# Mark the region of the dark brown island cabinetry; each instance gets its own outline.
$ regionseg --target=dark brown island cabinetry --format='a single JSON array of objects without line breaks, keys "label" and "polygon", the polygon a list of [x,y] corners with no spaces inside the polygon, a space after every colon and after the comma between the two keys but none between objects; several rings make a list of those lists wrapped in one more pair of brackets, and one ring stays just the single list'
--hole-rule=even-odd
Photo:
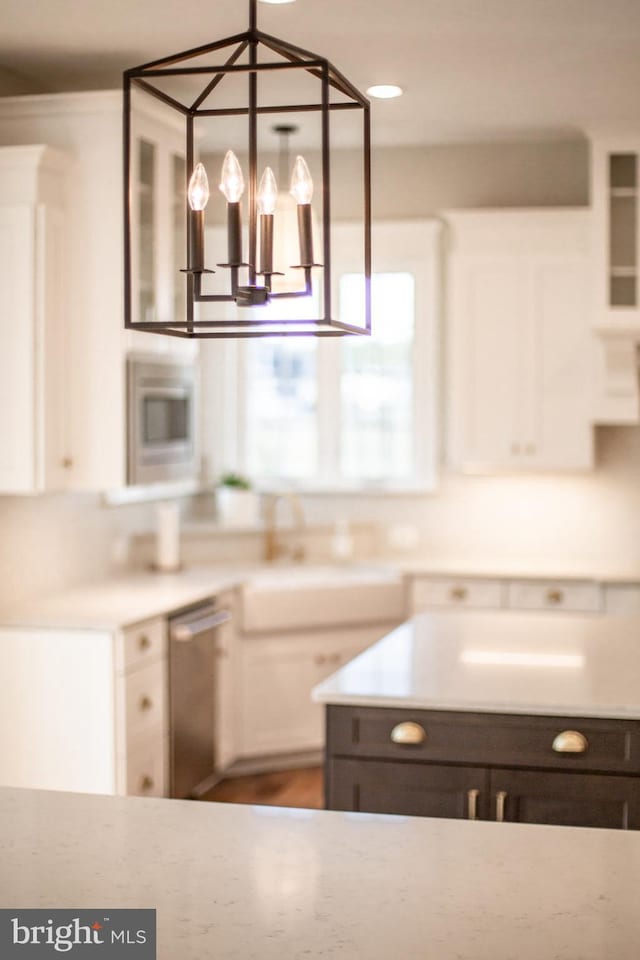
[{"label": "dark brown island cabinetry", "polygon": [[331,705],[327,707],[326,800],[327,809],[377,813],[627,829],[640,829],[640,720],[501,714]]}]

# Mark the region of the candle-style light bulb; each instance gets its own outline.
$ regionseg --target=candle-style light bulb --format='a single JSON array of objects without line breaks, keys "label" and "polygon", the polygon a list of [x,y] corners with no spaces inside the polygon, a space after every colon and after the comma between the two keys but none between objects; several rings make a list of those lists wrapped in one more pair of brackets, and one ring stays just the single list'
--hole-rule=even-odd
[{"label": "candle-style light bulb", "polygon": [[240,200],[244,191],[244,179],[239,162],[233,151],[229,150],[225,155],[222,168],[221,179],[219,187],[227,201],[228,262],[230,266],[235,267],[242,265],[242,240]]},{"label": "candle-style light bulb", "polygon": [[261,215],[273,215],[276,208],[278,193],[277,183],[272,168],[267,165],[260,180],[257,197],[258,211]]},{"label": "candle-style light bulb", "polygon": [[261,273],[265,275],[267,287],[273,274],[273,240],[274,218],[278,195],[277,183],[272,169],[268,165],[264,171],[259,184],[257,196],[257,205],[259,214],[260,232],[260,255]]},{"label": "candle-style light bulb", "polygon": [[229,203],[235,203],[239,202],[243,194],[245,185],[241,167],[239,162],[234,152],[230,150],[225,155],[222,168],[220,189]]},{"label": "candle-style light bulb", "polygon": [[188,200],[192,211],[200,211],[204,210],[208,202],[210,194],[208,179],[204,165],[200,161],[196,166],[189,181],[188,192]]},{"label": "candle-style light bulb", "polygon": [[290,185],[290,193],[294,198],[298,204],[310,204],[313,196],[313,181],[308,167],[306,162],[302,156],[298,155],[295,161],[292,173]]},{"label": "candle-style light bulb", "polygon": [[297,202],[298,227],[300,254],[300,266],[310,269],[314,265],[311,205],[313,193],[313,181],[308,166],[302,156],[297,156],[293,168],[290,185],[290,193]]},{"label": "candle-style light bulb", "polygon": [[199,162],[194,169],[189,182],[187,193],[190,210],[188,219],[189,225],[189,269],[195,273],[202,273],[204,269],[204,211],[209,198],[209,187],[207,175],[203,164]]}]

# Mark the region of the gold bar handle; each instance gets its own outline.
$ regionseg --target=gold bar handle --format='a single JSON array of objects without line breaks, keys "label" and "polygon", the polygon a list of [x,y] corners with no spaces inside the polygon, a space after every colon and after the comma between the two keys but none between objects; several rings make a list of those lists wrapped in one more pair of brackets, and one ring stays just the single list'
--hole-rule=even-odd
[{"label": "gold bar handle", "polygon": [[390,738],[394,743],[402,745],[418,745],[422,743],[426,740],[426,733],[424,729],[420,724],[410,721],[398,724],[391,730]]},{"label": "gold bar handle", "polygon": [[505,815],[505,807],[508,794],[506,791],[496,791],[496,822],[504,823]]},{"label": "gold bar handle", "polygon": [[477,804],[480,791],[477,789],[472,789],[467,792],[467,818],[470,820],[477,820]]},{"label": "gold bar handle", "polygon": [[554,739],[552,743],[552,748],[554,752],[561,753],[584,753],[588,748],[588,740],[582,733],[572,730],[566,730],[559,733]]}]

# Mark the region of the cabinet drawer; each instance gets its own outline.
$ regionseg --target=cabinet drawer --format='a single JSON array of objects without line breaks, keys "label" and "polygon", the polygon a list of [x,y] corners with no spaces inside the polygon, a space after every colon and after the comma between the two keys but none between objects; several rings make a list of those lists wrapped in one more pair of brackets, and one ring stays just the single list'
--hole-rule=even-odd
[{"label": "cabinet drawer", "polygon": [[124,630],[122,634],[117,666],[119,672],[128,672],[167,656],[166,626],[166,620],[162,617],[142,622]]},{"label": "cabinet drawer", "polygon": [[640,585],[632,584],[612,584],[604,586],[604,608],[606,613],[617,615],[635,614],[640,613]]},{"label": "cabinet drawer", "polygon": [[168,793],[166,781],[167,770],[168,742],[162,730],[156,730],[154,736],[150,737],[127,754],[126,777],[126,795],[137,796],[163,797]]},{"label": "cabinet drawer", "polygon": [[601,589],[598,584],[590,582],[554,581],[523,581],[510,581],[508,593],[508,604],[510,608],[533,610],[564,610],[576,612],[600,612],[602,605]]},{"label": "cabinet drawer", "polygon": [[124,692],[126,724],[126,737],[128,748],[143,736],[155,729],[166,730],[167,723],[166,694],[166,664],[162,661],[135,672],[122,679],[126,687]]},{"label": "cabinet drawer", "polygon": [[[635,721],[506,715],[455,712],[397,710],[392,708],[355,708],[333,706],[328,711],[328,748],[331,755],[414,761],[464,763],[601,772],[640,773],[640,722]],[[567,751],[579,738],[558,736],[569,731],[585,737],[584,752]],[[393,742],[404,738],[415,742]]]},{"label": "cabinet drawer", "polygon": [[489,773],[482,768],[428,764],[407,764],[382,761],[344,759],[340,758],[332,761],[328,771],[327,805],[329,809],[415,816],[443,817],[461,819],[485,819],[488,811]]},{"label": "cabinet drawer", "polygon": [[411,585],[411,597],[412,609],[414,613],[426,608],[434,607],[492,609],[501,607],[503,599],[503,583],[498,580],[487,580],[468,578],[457,579],[437,578],[416,578]]}]

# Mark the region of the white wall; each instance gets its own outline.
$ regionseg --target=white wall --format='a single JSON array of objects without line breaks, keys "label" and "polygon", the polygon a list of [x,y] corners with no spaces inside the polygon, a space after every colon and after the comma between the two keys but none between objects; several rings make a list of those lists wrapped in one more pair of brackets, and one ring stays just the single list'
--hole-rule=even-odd
[{"label": "white wall", "polygon": [[580,476],[480,477],[444,476],[437,494],[431,496],[361,497],[333,499],[318,497],[305,497],[305,512],[309,522],[330,522],[336,515],[348,517],[355,521],[374,517],[389,530],[396,524],[417,529],[420,541],[412,552],[428,558],[445,559],[478,565],[521,563],[566,569],[640,574],[640,427],[599,428],[596,433],[597,464],[595,472]]},{"label": "white wall", "polygon": [[99,496],[78,494],[34,497],[0,497],[0,610],[19,604],[30,596],[89,580],[104,577],[126,559],[122,554],[128,535],[151,529],[153,521],[153,505],[141,505],[113,508],[103,506]]},{"label": "white wall", "polygon": [[[377,219],[428,218],[447,208],[535,206],[577,206],[589,204],[588,145],[585,139],[575,138],[568,140],[466,144],[421,147],[417,146],[374,149],[372,157],[372,214]],[[362,157],[357,152],[337,150],[332,159],[332,209],[335,220],[350,220],[361,216],[361,195],[352,188],[355,183],[360,189]],[[208,223],[224,217],[225,207],[216,191],[207,210]],[[208,155],[203,157],[212,184],[216,183],[222,160],[222,155]],[[267,153],[260,161],[278,170],[278,157]],[[314,170],[319,166],[317,154],[304,154]],[[296,151],[292,141],[291,156]]]},{"label": "white wall", "polygon": [[15,96],[39,93],[43,92],[42,85],[19,73],[0,65],[0,96]]}]

